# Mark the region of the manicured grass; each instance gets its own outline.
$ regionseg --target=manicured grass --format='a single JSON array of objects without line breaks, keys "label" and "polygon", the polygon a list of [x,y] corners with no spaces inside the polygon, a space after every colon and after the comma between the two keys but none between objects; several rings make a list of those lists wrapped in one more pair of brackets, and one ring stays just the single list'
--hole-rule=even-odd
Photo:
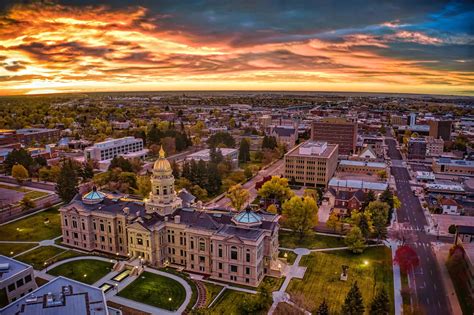
[{"label": "manicured grass", "polygon": [[259,286],[260,289],[262,286],[266,286],[270,292],[276,291],[279,290],[284,281],[286,277],[277,278],[268,276],[265,276],[263,280]]},{"label": "manicured grass", "polygon": [[304,315],[304,312],[303,312],[297,308],[289,304],[283,302],[279,302],[274,312],[274,315],[290,315],[288,314],[295,315]]},{"label": "manicured grass", "polygon": [[191,288],[192,290],[192,295],[190,300],[186,308],[185,312],[189,312],[193,309],[192,308],[196,303],[197,302],[198,294],[196,285],[193,280],[190,279],[189,274],[180,272],[175,269],[167,267],[163,268],[159,270],[173,274],[185,280]]},{"label": "manicured grass", "polygon": [[29,243],[0,243],[0,255],[11,257],[34,247],[38,245],[37,244]]},{"label": "manicured grass", "polygon": [[279,238],[280,247],[287,248],[300,248],[317,249],[330,248],[345,247],[344,239],[342,238],[317,234],[313,232],[311,232],[306,235],[300,241],[299,234],[289,231],[280,231]]},{"label": "manicured grass", "polygon": [[1,184],[0,183],[0,188],[12,190],[24,193],[24,196],[29,198],[31,199],[35,199],[43,197],[49,194],[47,193],[42,191],[38,191],[30,189],[25,188],[21,186],[12,186]]},{"label": "manicured grass", "polygon": [[401,285],[402,288],[401,293],[402,298],[403,302],[403,312],[408,315],[411,311],[411,303],[410,294],[409,281],[407,273],[400,271]]},{"label": "manicured grass", "polygon": [[174,311],[178,309],[184,301],[186,296],[186,292],[183,286],[174,280],[154,273],[144,272],[139,278],[119,292],[119,296],[139,302],[167,310]]},{"label": "manicured grass", "polygon": [[[60,215],[56,207],[54,207],[49,209],[28,217],[0,227],[0,240],[5,241],[38,241],[52,239],[60,235],[61,235],[61,230]],[[50,223],[44,223],[48,219]]]},{"label": "manicured grass", "polygon": [[204,285],[206,289],[206,307],[214,300],[219,293],[224,287],[219,285],[213,284],[214,283],[203,282]]},{"label": "manicured grass", "polygon": [[474,314],[474,297],[471,296],[469,286],[467,282],[469,278],[469,272],[463,264],[456,264],[453,260],[448,260],[446,265],[459,301],[463,314]]},{"label": "manicured grass", "polygon": [[48,271],[47,273],[56,276],[62,276],[89,284],[93,284],[99,280],[112,270],[113,266],[113,263],[103,261],[88,259],[78,260],[69,262],[56,267]]},{"label": "manicured grass", "polygon": [[[213,305],[212,307],[208,309],[208,314],[215,315],[219,315],[223,314],[230,315],[243,315],[239,308],[242,301],[247,297],[253,294],[227,289],[223,293]],[[253,314],[257,315],[262,315],[267,313],[265,312],[262,312]]]},{"label": "manicured grass", "polygon": [[83,255],[82,253],[72,250],[64,250],[64,249],[52,246],[44,246],[31,251],[17,257],[15,258],[28,264],[33,265],[34,269],[41,270],[45,268],[46,266],[58,261],[77,256]]},{"label": "manicured grass", "polygon": [[[286,258],[287,263],[290,265],[293,265],[294,261],[296,260],[297,256],[294,252],[290,251],[280,250],[279,253],[279,257],[282,258]],[[286,257],[285,256],[286,253]]]},{"label": "manicured grass", "polygon": [[[292,279],[287,290],[292,297],[303,297],[305,306],[310,311],[315,311],[324,298],[329,306],[331,313],[338,313],[353,282],[357,281],[363,297],[364,303],[367,306],[380,288],[385,287],[390,297],[391,303],[392,315],[394,313],[393,300],[394,293],[393,282],[391,253],[389,248],[384,247],[372,247],[365,250],[362,254],[358,255],[354,254],[347,250],[324,252],[315,252],[303,257],[300,263],[301,266],[306,266],[307,268],[303,279]],[[340,281],[340,275],[342,271],[342,265],[349,265],[348,276],[348,281]]]}]

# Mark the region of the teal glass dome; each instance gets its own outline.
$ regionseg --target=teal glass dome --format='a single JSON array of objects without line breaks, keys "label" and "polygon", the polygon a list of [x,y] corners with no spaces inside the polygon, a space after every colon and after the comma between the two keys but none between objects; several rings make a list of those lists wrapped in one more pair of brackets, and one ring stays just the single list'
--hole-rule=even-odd
[{"label": "teal glass dome", "polygon": [[262,217],[258,214],[252,211],[250,207],[247,207],[245,210],[240,212],[233,217],[232,220],[236,225],[252,226],[256,226],[261,224],[262,222]]},{"label": "teal glass dome", "polygon": [[83,203],[88,204],[95,204],[99,203],[103,201],[105,197],[105,194],[97,190],[98,189],[94,186],[92,190],[84,195],[82,198]]}]

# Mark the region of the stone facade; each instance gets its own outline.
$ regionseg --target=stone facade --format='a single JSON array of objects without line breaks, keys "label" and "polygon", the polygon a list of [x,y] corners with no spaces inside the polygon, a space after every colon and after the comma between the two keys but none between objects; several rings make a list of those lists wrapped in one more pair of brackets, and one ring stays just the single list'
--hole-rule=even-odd
[{"label": "stone facade", "polygon": [[93,191],[83,196],[77,196],[67,205],[61,208],[63,240],[65,244],[88,251],[98,251],[134,259],[143,259],[144,263],[157,267],[172,265],[182,267],[187,271],[203,274],[215,279],[253,286],[258,286],[265,275],[280,276],[281,265],[278,259],[278,246],[279,216],[263,212],[254,212],[248,209],[235,215],[225,212],[204,210],[195,208],[181,208],[181,201],[176,195],[171,167],[162,152],[159,159],[155,162],[152,179],[152,191],[147,199],[142,201],[106,195],[97,191]]}]

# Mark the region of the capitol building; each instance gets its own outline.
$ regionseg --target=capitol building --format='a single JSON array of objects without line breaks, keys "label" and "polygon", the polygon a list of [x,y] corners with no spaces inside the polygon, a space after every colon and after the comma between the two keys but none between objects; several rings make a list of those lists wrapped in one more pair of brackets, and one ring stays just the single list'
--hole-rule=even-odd
[{"label": "capitol building", "polygon": [[154,164],[151,184],[152,188],[149,197],[144,200],[131,199],[107,194],[95,189],[82,196],[78,195],[68,204],[60,208],[63,244],[90,252],[95,251],[123,257],[130,262],[139,259],[145,264],[156,267],[173,266],[214,279],[258,287],[265,275],[281,276],[281,267],[278,257],[278,249],[279,215],[262,212],[255,212],[248,208],[238,213],[232,213],[225,211],[202,209],[203,207],[185,206],[175,191],[171,165],[165,157],[165,152],[161,148],[159,158]]}]

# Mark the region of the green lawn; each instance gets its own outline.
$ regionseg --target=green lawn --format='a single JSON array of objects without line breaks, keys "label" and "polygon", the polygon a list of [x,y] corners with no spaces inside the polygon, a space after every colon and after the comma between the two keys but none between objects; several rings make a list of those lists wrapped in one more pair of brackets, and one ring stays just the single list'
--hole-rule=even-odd
[{"label": "green lawn", "polygon": [[12,190],[24,193],[24,196],[28,197],[31,199],[35,199],[43,197],[49,194],[47,193],[42,191],[38,191],[30,189],[20,186],[12,186],[1,184],[0,183],[0,188]]},{"label": "green lawn", "polygon": [[279,238],[280,247],[287,248],[301,248],[315,249],[330,248],[345,247],[344,239],[342,238],[317,234],[313,232],[307,234],[304,238],[300,240],[299,235],[296,233],[289,231],[280,231]]},{"label": "green lawn", "polygon": [[202,282],[204,285],[206,289],[206,295],[207,293],[206,300],[206,307],[214,300],[219,293],[224,287],[222,286],[211,283],[206,282]]},{"label": "green lawn", "polygon": [[15,258],[28,264],[32,265],[35,269],[40,270],[44,269],[46,265],[49,265],[55,262],[69,258],[77,256],[84,255],[82,253],[71,250],[66,250],[52,246],[44,246],[31,251],[17,257]]},{"label": "green lawn", "polygon": [[186,292],[183,286],[174,280],[154,273],[144,272],[140,277],[122,290],[118,295],[125,298],[171,311],[175,311],[181,306],[184,301],[186,296]]},{"label": "green lawn", "polygon": [[[250,293],[246,293],[228,289],[226,289],[223,293],[213,305],[212,307],[208,309],[208,314],[215,315],[220,315],[224,314],[229,315],[244,315],[239,309],[240,303],[247,297],[251,295]],[[256,315],[262,315],[267,313],[265,312],[258,313],[253,313]]]},{"label": "green lawn", "polygon": [[38,245],[37,244],[29,243],[9,243],[11,244],[4,243],[0,243],[0,255],[11,257],[34,247]]},{"label": "green lawn", "polygon": [[103,261],[88,259],[79,260],[66,263],[56,267],[48,271],[47,273],[55,276],[62,276],[79,281],[89,284],[93,284],[99,280],[112,270],[113,266],[113,263]]},{"label": "green lawn", "polygon": [[[48,239],[52,239],[60,235],[61,235],[61,230],[60,215],[56,207],[54,207],[49,209],[28,217],[0,227],[0,240],[5,241],[39,241]],[[44,222],[49,219],[49,224]]]},{"label": "green lawn", "polygon": [[[282,258],[286,258],[288,264],[291,265],[293,265],[294,261],[296,260],[297,256],[294,252],[290,251],[280,250],[279,253],[279,257]],[[286,253],[286,257],[285,256]]]},{"label": "green lawn", "polygon": [[[287,291],[293,296],[303,297],[305,306],[309,311],[314,311],[325,298],[329,306],[331,314],[339,312],[342,304],[353,282],[357,281],[363,297],[365,305],[369,304],[376,293],[381,287],[385,287],[390,297],[392,306],[392,313],[394,312],[393,303],[393,298],[394,292],[393,285],[392,264],[390,248],[382,247],[373,247],[365,250],[363,254],[358,255],[354,254],[347,250],[324,252],[315,252],[302,258],[300,265],[308,267],[303,279],[293,279],[290,283]],[[342,265],[349,266],[348,273],[349,277],[347,282],[338,280],[342,271]]]},{"label": "green lawn", "polygon": [[186,281],[191,288],[192,290],[192,295],[190,301],[187,306],[185,312],[190,312],[192,308],[196,303],[198,295],[196,285],[193,280],[190,279],[189,274],[177,271],[176,269],[170,268],[164,267],[166,268],[160,268],[160,271],[170,273],[182,278],[182,279]]}]

